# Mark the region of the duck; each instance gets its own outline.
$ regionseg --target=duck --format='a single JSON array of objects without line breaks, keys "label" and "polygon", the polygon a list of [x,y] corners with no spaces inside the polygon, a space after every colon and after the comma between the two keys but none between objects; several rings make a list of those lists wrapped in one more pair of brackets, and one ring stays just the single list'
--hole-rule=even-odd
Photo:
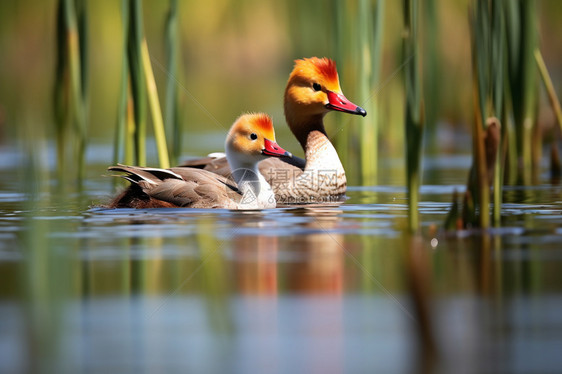
[{"label": "duck", "polygon": [[[331,111],[336,111],[365,117],[367,113],[364,109],[348,100],[342,92],[335,61],[328,58],[311,57],[295,60],[293,69],[289,76],[284,95],[284,112],[287,124],[305,152],[304,160],[293,155],[264,160],[259,163],[259,169],[273,189],[278,204],[309,204],[342,201],[345,197],[347,182],[344,169],[335,148],[327,135],[323,121],[324,116]],[[230,168],[227,157],[209,157],[183,162],[182,167],[199,168],[223,175],[228,175]]]},{"label": "duck", "polygon": [[233,209],[264,209],[276,207],[275,196],[271,187],[259,170],[257,164],[267,157],[291,157],[290,153],[286,151],[276,143],[272,119],[265,113],[252,113],[239,116],[229,130],[225,143],[225,154],[232,171],[229,176],[223,176],[203,169],[179,167],[166,169],[123,165],[110,166],[107,170],[125,173],[118,175],[129,181],[130,185],[109,204],[108,208],[193,208],[212,209],[216,208]]}]

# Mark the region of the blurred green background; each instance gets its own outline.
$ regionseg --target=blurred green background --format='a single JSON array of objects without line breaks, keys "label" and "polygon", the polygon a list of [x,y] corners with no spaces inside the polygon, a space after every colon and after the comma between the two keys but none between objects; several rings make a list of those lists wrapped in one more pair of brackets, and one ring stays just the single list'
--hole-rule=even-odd
[{"label": "blurred green background", "polygon": [[[274,117],[280,144],[300,155],[300,148],[284,124],[282,100],[284,87],[294,59],[309,56],[326,56],[336,58],[336,28],[333,2],[318,0],[302,2],[294,1],[246,0],[242,1],[208,0],[203,2],[179,1],[181,53],[180,72],[177,77],[179,88],[183,93],[181,125],[184,130],[183,155],[195,155],[222,148],[224,133],[235,117],[246,111],[266,111]],[[53,94],[56,51],[56,0],[41,1],[5,1],[0,3],[0,141],[6,144],[25,137],[53,138],[55,127],[53,123]],[[473,111],[468,0],[434,1],[437,22],[423,26],[422,66],[435,68],[436,75],[426,74],[424,85],[425,101],[436,108],[436,121],[452,131],[467,131],[473,118]],[[90,107],[87,124],[88,143],[112,143],[116,124],[123,40],[119,0],[100,0],[87,3],[89,22],[89,49]],[[403,84],[400,74],[402,63],[402,2],[387,1],[384,13],[381,78],[368,97],[360,96],[356,71],[360,63],[352,58],[338,64],[342,89],[349,99],[364,107],[376,97],[379,107],[379,157],[403,157]],[[561,87],[562,73],[562,2],[555,0],[537,1],[540,46],[558,92]],[[144,1],[145,32],[161,101],[165,102],[166,59],[164,47],[164,28],[169,1]],[[372,116],[365,119],[330,113],[326,118],[329,133],[337,140],[338,130],[343,126],[351,132],[362,121],[373,121]],[[546,99],[542,93],[539,121],[551,127],[555,121]],[[356,24],[350,22],[349,40],[337,41],[352,48],[358,44]],[[357,1],[347,1],[351,15],[357,8]],[[428,38],[430,26],[437,27],[436,38]],[[430,138],[437,139],[432,124],[427,124]],[[194,134],[210,134],[204,142]],[[353,181],[354,165],[346,165]],[[435,55],[431,54],[431,42],[436,42]],[[156,160],[149,158],[148,163],[155,164]]]}]

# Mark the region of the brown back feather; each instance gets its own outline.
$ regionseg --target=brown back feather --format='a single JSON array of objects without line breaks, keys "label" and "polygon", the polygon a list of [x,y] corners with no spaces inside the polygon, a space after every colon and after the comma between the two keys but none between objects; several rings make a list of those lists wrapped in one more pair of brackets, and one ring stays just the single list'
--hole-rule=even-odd
[{"label": "brown back feather", "polygon": [[203,208],[235,208],[239,197],[238,190],[235,183],[219,175],[200,169],[179,167],[168,169],[143,168],[119,165],[108,169],[128,173],[122,177],[130,181],[131,185],[120,194],[109,204],[109,208],[121,208],[125,207],[134,208],[180,207]]}]

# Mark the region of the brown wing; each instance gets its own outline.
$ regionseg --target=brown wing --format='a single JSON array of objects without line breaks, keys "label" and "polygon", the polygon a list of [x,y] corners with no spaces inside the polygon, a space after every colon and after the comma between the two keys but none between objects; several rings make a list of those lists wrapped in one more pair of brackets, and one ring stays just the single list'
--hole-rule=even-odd
[{"label": "brown wing", "polygon": [[110,207],[131,207],[136,208],[169,207],[212,208],[236,208],[236,203],[240,198],[235,184],[225,178],[207,171],[193,168],[181,168],[163,169],[135,167],[119,165],[108,169],[127,173],[123,177],[131,182],[131,186],[110,203]]}]

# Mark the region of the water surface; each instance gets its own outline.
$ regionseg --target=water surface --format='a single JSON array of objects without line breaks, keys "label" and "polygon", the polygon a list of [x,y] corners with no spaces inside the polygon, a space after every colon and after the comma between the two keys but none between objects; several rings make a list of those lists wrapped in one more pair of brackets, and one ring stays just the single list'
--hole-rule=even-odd
[{"label": "water surface", "polygon": [[[420,206],[422,236],[413,240],[404,233],[407,212],[405,188],[390,176],[378,186],[350,187],[348,200],[340,206],[292,207],[252,212],[217,210],[162,209],[147,210],[105,209],[99,205],[113,193],[111,181],[102,176],[104,165],[93,166],[82,192],[57,191],[54,177],[37,188],[36,200],[30,200],[29,189],[11,163],[1,164],[3,176],[0,183],[0,373],[50,371],[59,373],[248,372],[358,372],[403,373],[429,372],[429,368],[445,373],[545,373],[558,371],[562,346],[562,220],[561,187],[547,182],[527,188],[507,187],[502,227],[485,234],[477,231],[444,232],[440,228],[448,211],[454,190],[462,192],[470,158],[457,156],[449,161],[428,158]],[[434,341],[437,353],[433,355],[428,344]]]}]

